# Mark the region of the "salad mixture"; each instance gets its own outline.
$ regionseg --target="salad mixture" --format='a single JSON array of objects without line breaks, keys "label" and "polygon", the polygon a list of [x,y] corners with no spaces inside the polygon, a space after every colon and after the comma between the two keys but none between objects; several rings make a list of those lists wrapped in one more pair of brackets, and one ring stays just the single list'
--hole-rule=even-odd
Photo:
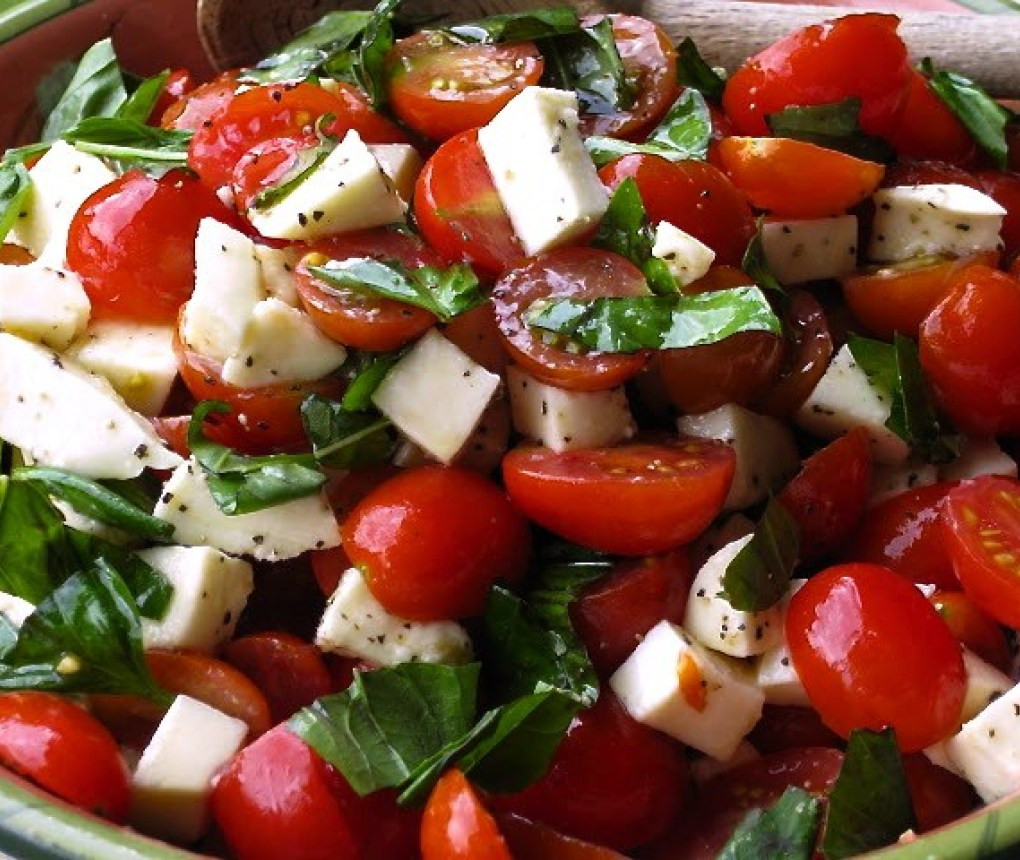
[{"label": "salad mixture", "polygon": [[976,84],[927,58],[913,65],[890,14],[859,14],[801,29],[726,75],[647,20],[625,14],[582,18],[566,6],[414,31],[391,0],[368,12],[333,12],[259,64],[197,84],[184,69],[140,81],[121,69],[109,40],[96,44],[52,91],[41,143],[7,151],[0,168],[0,763],[74,805],[165,840],[232,858],[564,858],[849,857],[931,829],[1020,789],[1020,695],[1012,653],[1020,616],[1020,487],[1014,455],[1020,422],[1020,124]]}]

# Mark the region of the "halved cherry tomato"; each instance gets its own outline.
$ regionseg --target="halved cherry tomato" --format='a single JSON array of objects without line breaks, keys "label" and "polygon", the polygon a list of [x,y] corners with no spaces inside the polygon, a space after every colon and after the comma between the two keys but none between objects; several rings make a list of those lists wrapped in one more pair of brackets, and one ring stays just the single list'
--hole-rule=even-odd
[{"label": "halved cherry tomato", "polygon": [[397,117],[411,129],[433,140],[444,140],[464,131],[486,125],[520,90],[538,83],[544,68],[543,57],[533,42],[496,43],[458,43],[441,31],[425,31],[397,41],[386,59],[390,104]]},{"label": "halved cherry tomato", "polygon": [[987,614],[977,607],[975,603],[962,591],[939,591],[931,596],[930,600],[958,640],[981,658],[1009,676],[1012,671],[1012,658],[1008,642],[1002,628]]},{"label": "halved cherry tomato", "polygon": [[184,94],[166,108],[161,116],[160,124],[163,128],[196,131],[220,113],[234,96],[237,87],[238,70],[230,70],[222,73],[210,81],[204,83]]},{"label": "halved cherry tomato", "polygon": [[514,359],[531,374],[550,384],[571,390],[586,391],[603,390],[619,385],[640,371],[646,360],[644,355],[572,350],[550,342],[524,322],[524,316],[537,300],[549,298],[590,299],[609,296],[637,296],[649,294],[645,276],[628,260],[611,252],[593,248],[561,248],[543,254],[508,272],[494,287],[492,297],[496,319],[506,347]]},{"label": "halved cherry tomato", "polygon": [[494,308],[491,302],[487,302],[450,320],[443,328],[443,335],[475,361],[493,373],[504,374],[510,358],[503,347]]},{"label": "halved cherry tomato", "polygon": [[958,726],[967,682],[959,644],[935,609],[914,586],[888,569],[872,564],[848,564],[829,568],[813,577],[790,599],[785,629],[791,656],[811,702],[827,725],[845,738],[855,728],[894,729],[901,750],[914,752],[949,736]]},{"label": "halved cherry tomato", "polygon": [[885,171],[882,165],[809,143],[788,138],[762,138],[733,136],[718,141],[715,151],[717,162],[730,179],[747,197],[751,204],[774,215],[792,218],[819,218],[842,214],[868,197],[878,188]]},{"label": "halved cherry tomato", "polygon": [[926,77],[916,70],[911,70],[910,80],[902,113],[898,122],[886,136],[900,158],[921,160],[930,159],[958,164],[967,163],[975,153],[974,139],[956,116],[932,89]]},{"label": "halved cherry tomato", "polygon": [[148,124],[158,124],[167,110],[180,99],[195,88],[196,84],[189,70],[185,68],[176,68],[170,72],[154,105],[147,120]]},{"label": "halved cherry tomato", "polygon": [[342,523],[343,548],[352,563],[363,570],[372,593],[387,610],[405,619],[442,620],[479,614],[492,584],[500,580],[513,584],[523,576],[529,557],[530,538],[527,524],[496,485],[474,473],[458,468],[428,466],[404,471],[371,491]]},{"label": "halved cherry tomato", "polygon": [[233,167],[230,185],[238,211],[244,213],[256,203],[260,194],[285,181],[291,173],[302,166],[301,155],[317,147],[318,139],[314,134],[272,137],[257,143],[244,153]]},{"label": "halved cherry tomato", "polygon": [[435,785],[426,804],[421,827],[421,860],[510,860],[511,853],[496,821],[485,808],[474,789],[460,770],[455,768],[446,772]]},{"label": "halved cherry tomato", "polygon": [[805,460],[800,471],[781,491],[777,499],[793,516],[799,526],[801,557],[807,563],[818,560],[834,550],[846,540],[861,518],[869,497],[872,465],[870,448],[866,431],[858,427],[834,441]]},{"label": "halved cherry tomato", "polygon": [[512,856],[532,860],[627,860],[624,856],[609,848],[580,840],[558,832],[544,824],[510,813],[504,813],[496,815],[496,820],[512,852]]},{"label": "halved cherry tomato", "polygon": [[956,575],[966,594],[979,608],[1001,623],[1011,627],[1020,627],[1020,482],[1003,477],[985,476],[959,485],[947,493],[940,516],[943,538]]},{"label": "halved cherry tomato", "polygon": [[44,789],[77,806],[120,823],[126,820],[130,809],[131,795],[129,772],[116,742],[108,730],[83,708],[69,700],[53,694],[33,691],[0,693],[0,764],[25,776]]},{"label": "halved cherry tomato", "polygon": [[917,824],[917,832],[924,833],[959,819],[978,804],[978,799],[969,783],[960,777],[931,762],[924,753],[913,753],[902,756],[902,763],[913,803]]},{"label": "halved cherry tomato", "polygon": [[821,721],[817,711],[807,706],[765,704],[762,716],[748,735],[747,739],[755,749],[763,755],[805,747],[829,747],[841,750],[846,743]]},{"label": "halved cherry tomato", "polygon": [[629,444],[616,447],[585,449],[556,453],[544,448],[526,446],[510,451],[503,460],[503,476],[508,492],[518,508],[543,527],[579,544],[621,555],[643,555],[667,552],[692,541],[719,512],[732,480],[735,460],[732,447],[713,440],[681,439],[671,444]]}]

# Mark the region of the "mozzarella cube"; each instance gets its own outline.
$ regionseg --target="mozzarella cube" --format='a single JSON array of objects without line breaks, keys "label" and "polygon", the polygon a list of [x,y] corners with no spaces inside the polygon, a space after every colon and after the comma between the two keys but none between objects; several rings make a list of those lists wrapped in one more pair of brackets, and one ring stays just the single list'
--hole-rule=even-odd
[{"label": "mozzarella cube", "polygon": [[452,621],[419,622],[406,620],[388,612],[373,595],[359,570],[352,567],[343,574],[337,588],[329,599],[316,634],[315,643],[321,650],[359,658],[384,667],[406,662],[461,664],[472,660],[471,640],[463,627]]},{"label": "mozzarella cube", "polygon": [[738,666],[701,645],[681,628],[667,621],[661,621],[647,633],[641,643],[609,680],[610,685],[629,714],[637,721],[653,727],[719,760],[725,760],[734,755],[740,743],[761,717],[764,701],[762,693],[739,674]]},{"label": "mozzarella cube", "polygon": [[986,707],[975,717],[964,724],[960,731],[945,742],[945,752],[957,771],[973,785],[978,795],[988,804],[1020,789],[1020,686],[1015,686]]},{"label": "mozzarella cube", "polygon": [[599,179],[595,166],[585,148],[579,130],[577,99],[573,92],[537,87],[527,87],[478,132],[478,143],[501,201],[526,255],[534,255],[580,236],[596,224],[608,207],[609,195]]},{"label": "mozzarella cube", "polygon": [[805,220],[770,220],[763,223],[761,229],[762,248],[770,271],[783,284],[796,284],[814,280],[838,278],[853,271],[857,267],[858,223],[855,215],[842,215],[833,217]]},{"label": "mozzarella cube", "polygon": [[795,441],[788,427],[770,416],[758,414],[736,404],[726,404],[712,411],[698,415],[681,416],[677,422],[678,432],[682,435],[719,440],[731,445],[736,455],[735,473],[724,506],[724,510],[740,510],[764,500],[770,492],[780,486],[799,469],[800,460]]},{"label": "mozzarella cube", "polygon": [[1000,447],[994,438],[984,439],[965,438],[962,442],[960,456],[939,468],[939,480],[950,481],[958,481],[971,479],[987,475],[997,475],[1018,478],[1018,469],[1016,461]]},{"label": "mozzarella cube", "polygon": [[668,222],[663,221],[656,226],[653,245],[651,253],[655,257],[663,260],[671,274],[681,286],[686,286],[707,274],[716,256],[714,251],[699,240]]},{"label": "mozzarella cube", "polygon": [[30,340],[39,342],[56,350],[63,350],[85,329],[91,309],[90,302],[78,277],[73,273],[37,264],[22,266],[0,264],[0,329]]},{"label": "mozzarella cube", "polygon": [[204,833],[210,822],[209,801],[214,775],[240,751],[248,731],[247,724],[186,695],[178,695],[158,726],[154,735],[142,754],[132,778],[131,825],[148,834],[180,843],[193,843]]},{"label": "mozzarella cube", "polygon": [[304,253],[303,248],[293,246],[282,248],[274,248],[267,245],[256,244],[253,249],[259,265],[263,289],[266,297],[275,298],[294,307],[301,307],[298,297],[294,272]]},{"label": "mozzarella cube", "polygon": [[355,130],[349,130],[341,142],[320,165],[308,174],[280,201],[264,209],[250,208],[247,213],[249,220],[263,237],[310,241],[334,234],[397,223],[404,219],[406,205],[382,167]]},{"label": "mozzarella cube", "polygon": [[791,580],[789,588],[780,605],[780,642],[760,656],[756,663],[755,672],[757,686],[763,692],[767,704],[782,705],[809,706],[811,703],[793,663],[786,640],[785,631],[785,621],[788,607],[792,597],[808,580],[799,578]]},{"label": "mozzarella cube", "polygon": [[391,369],[372,395],[373,404],[406,436],[440,462],[449,464],[471,435],[500,386],[500,378],[472,360],[456,346],[431,328]]},{"label": "mozzarella cube", "polygon": [[636,429],[624,388],[620,386],[606,391],[588,392],[569,391],[541,382],[515,365],[507,368],[507,383],[511,406],[514,428],[523,435],[540,442],[555,452],[614,444],[633,436]]},{"label": "mozzarella cube", "polygon": [[229,554],[250,556],[260,560],[274,561],[293,557],[309,550],[339,546],[339,530],[330,506],[321,492],[250,513],[229,516],[219,509],[209,491],[202,468],[192,459],[178,466],[165,484],[153,514],[175,526],[174,538],[178,543],[189,546],[210,546]]},{"label": "mozzarella cube", "polygon": [[5,592],[0,592],[0,612],[14,628],[20,629],[24,622],[35,610],[35,605],[19,596]]},{"label": "mozzarella cube", "polygon": [[988,195],[967,186],[956,184],[925,184],[881,189],[873,195],[875,211],[868,251],[868,259],[875,262],[897,262],[925,256],[938,255],[966,256],[983,251],[993,251],[1002,249],[1000,233],[1006,210]]},{"label": "mozzarella cube", "polygon": [[1013,687],[1013,681],[1004,673],[984,660],[965,646],[962,651],[966,680],[965,696],[960,722],[966,722],[976,717],[981,711],[1007,692]]},{"label": "mozzarella cube", "polygon": [[369,144],[368,149],[375,158],[403,201],[411,202],[417,178],[423,166],[423,160],[417,150],[412,145],[395,143],[396,144]]},{"label": "mozzarella cube", "polygon": [[739,745],[733,755],[724,760],[719,760],[707,755],[696,759],[690,763],[689,770],[691,780],[695,786],[701,786],[718,776],[726,773],[741,765],[761,758],[760,754],[748,741],[744,740]]},{"label": "mozzarella cube", "polygon": [[879,504],[885,500],[908,490],[932,484],[939,480],[939,469],[933,465],[912,457],[901,464],[874,464],[872,471],[870,495],[868,501],[869,507]]}]

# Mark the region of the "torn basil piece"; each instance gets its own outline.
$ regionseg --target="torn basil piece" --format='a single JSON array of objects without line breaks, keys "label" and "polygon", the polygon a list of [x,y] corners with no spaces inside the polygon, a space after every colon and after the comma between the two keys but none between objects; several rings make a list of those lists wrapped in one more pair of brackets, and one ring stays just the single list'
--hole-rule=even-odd
[{"label": "torn basil piece", "polygon": [[892,146],[881,139],[865,134],[859,127],[860,99],[849,98],[839,102],[813,106],[791,106],[765,117],[773,136],[798,140],[841,152],[862,159],[882,163],[889,163],[895,160],[896,154]]},{"label": "torn basil piece", "polygon": [[796,521],[781,503],[774,498],[770,498],[765,510],[755,527],[751,539],[730,562],[722,581],[724,598],[737,610],[751,612],[766,610],[778,604],[788,592],[793,571],[799,559],[800,545],[799,532]]}]

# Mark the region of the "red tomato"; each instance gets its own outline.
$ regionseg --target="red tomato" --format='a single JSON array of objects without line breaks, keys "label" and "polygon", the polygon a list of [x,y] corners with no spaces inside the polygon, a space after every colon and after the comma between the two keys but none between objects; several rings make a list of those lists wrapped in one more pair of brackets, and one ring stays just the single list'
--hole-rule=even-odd
[{"label": "red tomato", "polygon": [[955,573],[968,597],[982,610],[1001,623],[1011,627],[1020,627],[1020,513],[1020,482],[1005,477],[985,476],[959,485],[947,493],[940,516],[943,539]]},{"label": "red tomato", "polygon": [[538,299],[553,298],[587,299],[610,296],[636,296],[648,294],[647,282],[640,270],[626,259],[611,252],[592,248],[561,248],[543,254],[508,272],[494,287],[492,298],[497,323],[506,348],[514,360],[530,373],[545,382],[571,390],[586,391],[603,390],[617,386],[636,374],[646,364],[644,355],[571,350],[549,342],[524,322],[524,315]]},{"label": "red tomato", "polygon": [[148,124],[158,124],[167,110],[180,99],[195,88],[196,84],[189,70],[184,68],[177,68],[170,72],[154,105],[147,120]]},{"label": "red tomato", "polygon": [[352,566],[341,546],[329,549],[314,551],[310,554],[310,559],[314,576],[324,597],[328,598],[336,591],[343,573]]},{"label": "red tomato", "polygon": [[20,246],[8,243],[3,243],[0,247],[0,264],[7,265],[27,265],[34,262],[35,258],[30,252]]},{"label": "red tomato", "polygon": [[514,856],[531,860],[627,860],[624,856],[611,849],[567,836],[545,825],[511,813],[503,813],[495,817]]},{"label": "red tomato", "polygon": [[748,60],[728,79],[723,98],[724,109],[741,134],[762,136],[769,133],[766,116],[790,106],[824,105],[855,97],[861,101],[860,124],[864,131],[881,136],[891,133],[897,126],[907,96],[911,75],[906,47],[895,31],[900,20],[892,15],[871,13],[846,16],[836,20],[803,28],[782,39]]},{"label": "red tomato", "polygon": [[238,74],[237,70],[230,70],[180,96],[175,102],[167,107],[161,116],[160,125],[164,128],[193,131],[197,130],[220,113],[232,98],[238,85],[237,80]]},{"label": "red tomato", "polygon": [[443,328],[443,335],[475,361],[493,373],[504,374],[510,358],[503,347],[494,308],[491,302],[487,302],[450,320]]},{"label": "red tomato", "polygon": [[729,137],[718,141],[715,152],[718,164],[753,206],[777,216],[792,218],[819,218],[842,214],[868,197],[878,188],[885,171],[882,165],[809,143],[785,138]]},{"label": "red tomato", "polygon": [[812,703],[828,726],[845,738],[854,728],[894,728],[900,748],[907,752],[919,750],[949,736],[958,727],[966,684],[960,646],[934,608],[912,584],[885,568],[867,563],[831,567],[810,579],[791,599],[786,620],[786,635],[792,659]]},{"label": "red tomato", "polygon": [[528,525],[496,485],[472,472],[455,468],[427,466],[405,471],[377,487],[360,502],[342,524],[343,548],[352,563],[363,570],[372,593],[388,611],[410,620],[442,620],[480,614],[491,585],[496,581],[517,582],[524,574],[529,557],[530,539]]},{"label": "red tomato", "polygon": [[183,171],[173,171],[156,180],[137,170],[132,170],[90,195],[73,218],[68,234],[67,257],[69,268],[79,275],[90,300],[93,315],[153,323],[171,323],[194,289],[194,244],[200,220],[206,216],[233,223],[235,218],[214,195]]},{"label": "red tomato", "polygon": [[330,673],[318,649],[308,642],[289,633],[274,631],[253,634],[237,638],[228,643],[223,650],[223,658],[253,681],[267,698],[272,722],[276,724],[288,719],[298,710],[311,704],[314,700],[331,692],[332,684]]},{"label": "red tomato", "polygon": [[913,753],[901,757],[913,803],[917,824],[917,832],[924,833],[957,820],[976,806],[978,801],[973,789],[964,779],[933,763],[922,753]]},{"label": "red tomato", "polygon": [[511,854],[496,822],[483,805],[477,794],[462,772],[452,768],[444,774],[432,789],[423,815],[420,841],[422,860],[511,860]]},{"label": "red tomato", "polygon": [[0,693],[0,764],[25,776],[44,789],[81,808],[120,823],[126,821],[130,808],[131,793],[129,773],[116,742],[106,728],[80,706],[55,694],[28,691]]},{"label": "red tomato", "polygon": [[613,190],[626,178],[633,178],[639,188],[650,223],[668,221],[706,244],[716,252],[716,263],[738,266],[755,231],[754,217],[744,196],[720,170],[706,162],[692,161],[672,162],[655,155],[627,155],[603,167],[599,172],[603,184]]},{"label": "red tomato", "polygon": [[877,564],[889,568],[914,583],[930,583],[946,590],[958,590],[960,586],[953,571],[938,523],[940,510],[947,492],[955,485],[951,483],[938,483],[904,491],[882,501],[867,512],[854,539],[846,551],[846,559]]},{"label": "red tomato", "polygon": [[413,202],[415,220],[427,242],[450,261],[466,260],[487,275],[497,275],[525,256],[500,199],[477,141],[477,132],[471,129],[444,142],[427,161],[417,179]]},{"label": "red tomato", "polygon": [[1020,173],[1012,172],[1002,172],[995,170],[986,170],[976,174],[979,189],[997,201],[1006,211],[1000,233],[1004,248],[1004,256],[1009,259],[1020,250]]},{"label": "red tomato", "polygon": [[830,747],[841,750],[845,742],[823,723],[815,709],[806,706],[765,704],[761,718],[746,738],[756,750],[763,755],[805,747]]},{"label": "red tomato", "polygon": [[667,828],[686,799],[688,778],[681,748],[663,735],[632,720],[608,689],[604,689],[593,708],[579,712],[542,779],[518,794],[491,796],[493,806],[546,824],[566,834],[624,851],[649,843]]},{"label": "red tomato", "polygon": [[780,492],[778,500],[793,516],[799,526],[801,559],[808,563],[818,560],[834,550],[846,540],[862,516],[870,494],[871,468],[871,455],[867,432],[859,427],[834,441],[804,461],[801,470]]},{"label": "red tomato", "polygon": [[1020,340],[1014,335],[1020,328],[1020,281],[1002,272],[982,266],[972,266],[960,272],[947,296],[923,322],[920,331],[920,361],[940,405],[961,430],[976,435],[990,435],[1020,431]]},{"label": "red tomato", "polygon": [[527,86],[537,85],[544,69],[543,57],[533,42],[520,42],[492,44],[455,42],[440,31],[425,31],[397,41],[386,60],[390,105],[398,118],[414,131],[434,140],[444,140],[462,132],[485,125],[518,93]]},{"label": "red tomato", "polygon": [[720,510],[732,480],[735,458],[731,446],[713,440],[681,439],[670,445],[630,444],[617,447],[585,449],[556,453],[544,448],[526,446],[510,451],[503,460],[503,478],[513,502],[536,523],[576,543],[622,555],[644,555],[666,552],[690,542],[705,529]]},{"label": "red tomato", "polygon": [[916,70],[912,70],[902,113],[898,122],[886,136],[901,159],[930,159],[960,164],[968,161],[974,156],[975,146],[973,138],[957,117],[932,89],[927,79]]},{"label": "red tomato", "polygon": [[245,212],[255,204],[260,194],[286,181],[292,173],[302,167],[302,154],[314,149],[319,141],[315,135],[305,135],[274,137],[258,142],[243,154],[233,167],[230,185],[238,211]]},{"label": "red tomato", "polygon": [[958,640],[981,658],[1009,676],[1012,672],[1012,658],[1008,642],[1002,628],[988,615],[977,607],[972,600],[960,591],[939,591],[932,595],[930,600]]}]

